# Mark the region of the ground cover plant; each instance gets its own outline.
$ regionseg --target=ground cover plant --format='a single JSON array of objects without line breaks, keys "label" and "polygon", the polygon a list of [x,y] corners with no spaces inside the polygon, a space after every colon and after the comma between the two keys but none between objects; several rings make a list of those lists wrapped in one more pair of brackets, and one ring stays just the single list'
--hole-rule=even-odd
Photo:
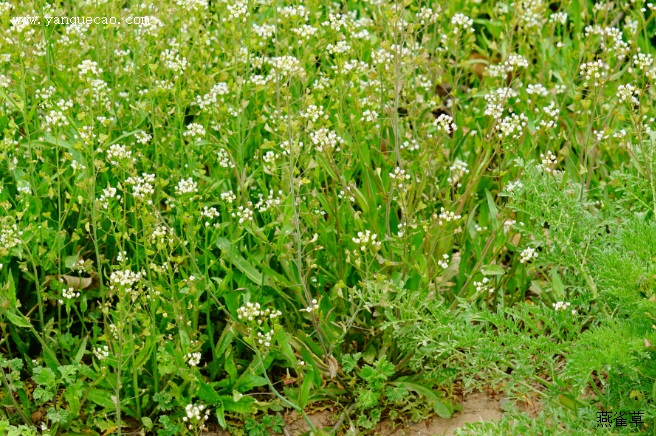
[{"label": "ground cover plant", "polygon": [[[458,397],[484,388],[503,394],[506,413],[500,421],[467,425],[459,434],[656,434],[656,132],[654,128],[656,5],[642,1],[566,1],[260,0],[29,0],[0,3],[0,434],[115,434],[198,435],[207,429],[252,436],[285,432],[284,412],[297,411],[314,434],[375,434],[383,419],[401,428],[432,416],[447,418],[459,410]],[[334,426],[318,429],[307,416],[321,408],[334,412]],[[541,403],[539,413],[526,413],[526,403]]]}]

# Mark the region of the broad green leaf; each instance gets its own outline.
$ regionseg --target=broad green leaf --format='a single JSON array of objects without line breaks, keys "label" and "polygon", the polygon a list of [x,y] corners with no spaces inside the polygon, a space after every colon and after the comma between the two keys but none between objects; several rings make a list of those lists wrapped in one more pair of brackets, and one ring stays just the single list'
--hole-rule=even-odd
[{"label": "broad green leaf", "polygon": [[221,249],[223,253],[235,267],[245,274],[251,281],[258,285],[263,285],[263,274],[258,270],[242,256],[238,254],[237,250],[226,238],[219,238],[216,243],[217,247]]},{"label": "broad green leaf", "polygon": [[20,316],[13,313],[7,310],[8,311],[4,311],[4,314],[11,323],[18,327],[25,328],[29,328],[33,327],[31,325],[24,316]]},{"label": "broad green leaf", "polygon": [[432,403],[434,411],[437,415],[443,418],[450,418],[453,413],[453,408],[442,400],[437,394],[436,392],[429,388],[418,383],[404,380],[402,381],[397,381],[389,383],[395,386],[403,387],[424,397],[430,402]]}]

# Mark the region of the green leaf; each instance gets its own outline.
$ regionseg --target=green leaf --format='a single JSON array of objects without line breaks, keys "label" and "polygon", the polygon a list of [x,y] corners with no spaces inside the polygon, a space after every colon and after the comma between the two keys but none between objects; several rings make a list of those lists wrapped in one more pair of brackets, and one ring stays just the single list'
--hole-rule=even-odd
[{"label": "green leaf", "polygon": [[60,378],[62,383],[66,384],[70,384],[74,382],[75,378],[75,374],[78,368],[74,365],[63,365],[58,367],[58,371],[60,372],[61,376]]},{"label": "green leaf", "polygon": [[11,323],[18,327],[25,328],[29,328],[33,327],[31,325],[24,316],[20,316],[13,313],[9,311],[5,311],[4,314]]},{"label": "green leaf", "polygon": [[39,385],[44,386],[48,389],[54,389],[57,384],[57,378],[55,373],[52,369],[43,367],[38,367],[33,369],[34,376],[31,378]]},{"label": "green leaf", "polygon": [[505,274],[505,273],[504,269],[500,266],[495,264],[492,264],[485,266],[481,271],[482,274],[486,276],[502,275]]},{"label": "green leaf", "polygon": [[443,418],[450,418],[453,413],[453,409],[450,404],[448,406],[436,392],[429,388],[418,383],[402,380],[404,381],[397,381],[389,383],[395,386],[403,387],[424,397],[430,402],[432,403],[434,411],[437,415]]},{"label": "green leaf", "polygon": [[200,388],[198,394],[199,399],[203,400],[209,404],[216,404],[221,402],[221,398],[211,386],[207,383],[202,380],[200,376],[198,377],[200,384]]},{"label": "green leaf", "polygon": [[84,337],[76,354],[75,353],[74,362],[79,363],[82,359],[86,351],[87,341],[88,343],[88,337]]},{"label": "green leaf", "polygon": [[342,365],[344,372],[348,374],[350,372],[357,367],[357,363],[362,355],[363,354],[359,352],[352,355],[346,353],[342,358]]},{"label": "green leaf", "polygon": [[490,192],[486,189],[485,191],[486,197],[487,202],[491,220],[494,227],[497,227],[497,222],[498,210],[494,200]]},{"label": "green leaf", "polygon": [[152,430],[153,426],[153,422],[152,422],[151,418],[147,417],[142,417],[141,419],[142,423],[148,430]]},{"label": "green leaf", "polygon": [[305,408],[307,404],[310,391],[313,385],[313,377],[310,373],[314,370],[310,369],[304,378],[301,386],[298,403],[299,407]]},{"label": "green leaf", "polygon": [[364,390],[361,390],[358,395],[356,402],[356,406],[360,409],[368,409],[377,406],[381,395],[381,393],[368,389]]},{"label": "green leaf", "polygon": [[238,254],[236,249],[226,238],[219,238],[216,243],[217,247],[221,249],[223,253],[237,269],[243,273],[253,282],[258,285],[263,285],[263,274],[259,271],[250,263],[245,258]]},{"label": "green leaf", "polygon": [[88,399],[94,403],[107,409],[115,409],[116,406],[113,401],[111,397],[112,397],[113,393],[103,390],[95,388],[89,389]]},{"label": "green leaf", "polygon": [[255,375],[248,371],[240,377],[234,387],[234,389],[242,393],[248,392],[255,387],[268,385],[268,383],[266,379],[260,376]]}]

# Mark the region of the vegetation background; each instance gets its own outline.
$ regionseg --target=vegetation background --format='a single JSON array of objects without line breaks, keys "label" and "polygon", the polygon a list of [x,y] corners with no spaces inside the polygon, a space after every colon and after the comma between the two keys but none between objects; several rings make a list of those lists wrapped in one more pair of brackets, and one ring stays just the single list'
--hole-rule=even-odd
[{"label": "vegetation background", "polygon": [[[337,426],[320,429],[307,420],[313,434],[372,434],[384,418],[402,427],[433,415],[448,417],[459,409],[457,397],[486,387],[506,397],[506,413],[500,421],[467,425],[459,434],[656,434],[656,138],[654,128],[656,6],[645,1],[531,0],[500,1],[322,0],[27,0],[0,3],[0,336],[0,433],[12,435],[200,434],[205,427],[254,436],[284,431],[279,411],[294,409],[304,418],[319,406],[332,408]],[[65,22],[62,17],[115,17],[116,23]],[[543,404],[537,416],[521,411],[527,401]]]}]

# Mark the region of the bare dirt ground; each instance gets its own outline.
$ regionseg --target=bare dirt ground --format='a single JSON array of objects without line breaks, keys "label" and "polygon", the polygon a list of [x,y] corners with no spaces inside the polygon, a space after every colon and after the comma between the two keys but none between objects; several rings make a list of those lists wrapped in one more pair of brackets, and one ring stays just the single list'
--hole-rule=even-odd
[{"label": "bare dirt ground", "polygon": [[[391,422],[387,421],[382,422],[376,429],[376,434],[383,436],[435,436],[452,435],[455,430],[462,427],[467,423],[500,419],[503,413],[498,400],[489,397],[484,393],[475,393],[466,397],[462,403],[463,410],[454,414],[449,420],[437,417],[403,428],[396,426]],[[309,428],[302,418],[295,413],[291,413],[285,416],[287,433],[291,436],[297,436],[309,430]],[[322,411],[308,416],[316,428],[333,427],[339,418],[339,413],[336,417],[329,411]]]}]

